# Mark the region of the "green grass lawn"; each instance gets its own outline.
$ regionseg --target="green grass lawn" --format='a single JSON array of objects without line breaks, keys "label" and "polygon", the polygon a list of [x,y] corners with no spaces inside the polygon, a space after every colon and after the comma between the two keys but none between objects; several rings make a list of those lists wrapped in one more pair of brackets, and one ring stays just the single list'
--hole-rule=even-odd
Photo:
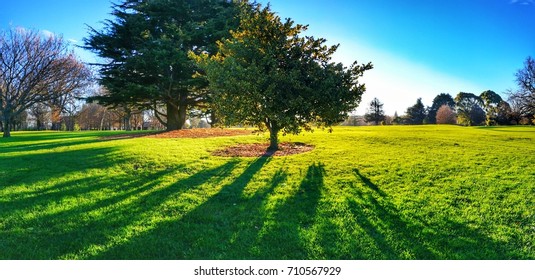
[{"label": "green grass lawn", "polygon": [[190,139],[138,138],[102,141],[99,137],[117,132],[60,133],[56,132],[14,132],[11,139],[0,139],[0,259],[535,259],[535,127],[390,126],[386,127],[336,127],[333,133],[318,131],[297,136],[285,136],[282,140],[314,144],[316,149],[307,153],[285,157],[239,158],[214,157],[209,152],[228,145],[267,141],[267,135],[260,135]]}]

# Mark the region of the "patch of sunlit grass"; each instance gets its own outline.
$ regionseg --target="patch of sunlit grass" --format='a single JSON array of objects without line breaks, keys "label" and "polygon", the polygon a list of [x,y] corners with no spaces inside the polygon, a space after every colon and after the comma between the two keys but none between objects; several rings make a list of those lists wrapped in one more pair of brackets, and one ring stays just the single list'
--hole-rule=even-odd
[{"label": "patch of sunlit grass", "polygon": [[266,135],[257,135],[192,139],[131,138],[111,140],[100,137],[118,132],[57,133],[53,132],[14,132],[12,139],[0,139],[0,259],[531,259],[535,258],[535,127],[470,128],[453,126],[391,126],[387,127],[336,127],[333,133],[318,131],[297,136],[283,136],[282,140],[315,145],[314,151],[285,157],[231,158],[212,156],[212,151],[231,145],[267,141]]}]

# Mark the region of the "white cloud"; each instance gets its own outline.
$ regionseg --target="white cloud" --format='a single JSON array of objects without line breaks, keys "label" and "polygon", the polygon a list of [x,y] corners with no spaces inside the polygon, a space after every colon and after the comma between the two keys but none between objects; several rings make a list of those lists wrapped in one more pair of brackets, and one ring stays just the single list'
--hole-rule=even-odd
[{"label": "white cloud", "polygon": [[17,26],[16,28],[15,26],[15,31],[20,33],[25,34],[28,32],[29,32],[29,30],[23,27],[19,26]]},{"label": "white cloud", "polygon": [[510,4],[527,5],[531,5],[535,4],[535,1],[533,0],[511,0],[510,3]]},{"label": "white cloud", "polygon": [[441,93],[448,93],[454,97],[459,91],[472,92],[478,94],[486,89],[485,88],[460,78],[441,73],[430,68],[396,56],[389,53],[376,50],[354,42],[348,42],[338,41],[342,42],[338,51],[334,56],[334,60],[349,65],[356,59],[361,63],[366,63],[370,61],[374,64],[374,69],[365,72],[362,80],[366,85],[366,91],[356,114],[364,114],[369,103],[376,96],[384,105],[384,109],[387,114],[392,115],[396,112],[400,115],[404,114],[407,108],[415,104],[418,97],[422,99],[423,105],[430,106],[434,97]]},{"label": "white cloud", "polygon": [[41,30],[40,33],[44,36],[48,38],[51,38],[56,36],[55,33],[52,32],[48,30]]},{"label": "white cloud", "polygon": [[67,39],[67,41],[73,44],[77,44],[78,42],[78,40],[70,38],[71,39]]}]

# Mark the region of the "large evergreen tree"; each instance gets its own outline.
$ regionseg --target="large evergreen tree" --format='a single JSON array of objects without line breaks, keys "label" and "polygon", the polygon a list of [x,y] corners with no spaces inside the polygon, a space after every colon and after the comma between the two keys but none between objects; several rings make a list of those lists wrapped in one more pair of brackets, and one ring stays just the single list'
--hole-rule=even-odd
[{"label": "large evergreen tree", "polygon": [[487,90],[480,94],[480,98],[483,106],[485,110],[486,120],[485,118],[485,123],[487,126],[496,125],[497,123],[497,119],[499,111],[498,107],[503,100],[500,95],[499,95],[493,91],[489,90]]},{"label": "large evergreen tree", "polygon": [[472,93],[460,92],[455,98],[458,120],[459,124],[471,126],[474,125],[480,125],[485,119],[485,113],[481,106],[483,103],[480,97]]},{"label": "large evergreen tree", "polygon": [[384,121],[386,117],[383,108],[384,104],[379,101],[379,99],[375,98],[370,102],[370,103],[366,113],[364,116],[365,121],[367,122],[371,122],[377,125]]},{"label": "large evergreen tree", "polygon": [[[103,30],[90,29],[90,36],[85,41],[85,47],[93,51],[105,60],[100,65],[101,84],[108,88],[109,94],[93,98],[104,104],[124,107],[152,108],[161,121],[171,130],[181,129],[185,122],[188,111],[194,108],[207,109],[210,98],[206,79],[194,75],[199,69],[194,61],[188,57],[188,52],[203,53],[214,53],[216,49],[216,41],[228,35],[229,29],[237,26],[237,7],[233,2],[224,0],[127,0],[113,6],[114,20],[108,20]],[[166,112],[159,112],[160,107],[166,108]]]},{"label": "large evergreen tree", "polygon": [[415,104],[407,109],[405,116],[405,120],[407,124],[419,125],[423,124],[425,118],[426,118],[427,114],[426,109],[422,102],[421,98],[418,98]]},{"label": "large evergreen tree", "polygon": [[357,82],[366,70],[373,68],[371,63],[359,65],[355,62],[349,69],[340,64],[331,62],[331,56],[339,46],[325,46],[326,40],[307,36],[303,37],[301,33],[307,30],[307,26],[296,24],[290,19],[283,21],[268,7],[263,8],[258,4],[243,4],[240,28],[236,32],[232,32],[232,38],[221,42],[219,46],[219,52],[214,56],[196,56],[203,63],[211,88],[215,92],[214,101],[226,124],[242,123],[269,130],[270,136],[270,149],[278,149],[278,132],[299,133],[303,128],[309,130],[311,123],[328,126],[342,122],[352,110],[357,107],[365,90],[364,85]]}]

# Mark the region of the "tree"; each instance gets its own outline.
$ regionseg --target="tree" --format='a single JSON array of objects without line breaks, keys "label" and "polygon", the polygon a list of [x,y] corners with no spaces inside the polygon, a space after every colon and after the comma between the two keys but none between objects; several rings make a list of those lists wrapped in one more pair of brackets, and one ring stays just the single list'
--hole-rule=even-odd
[{"label": "tree", "polygon": [[241,22],[238,30],[232,33],[232,38],[220,42],[218,54],[211,56],[206,55],[194,56],[204,68],[214,95],[214,103],[224,123],[229,125],[239,123],[256,126],[262,130],[268,130],[270,135],[270,150],[278,149],[278,133],[299,133],[302,129],[311,130],[311,122],[328,127],[343,121],[351,111],[357,107],[365,90],[365,86],[357,82],[366,70],[372,69],[371,63],[359,65],[355,62],[348,68],[330,61],[338,46],[325,47],[326,40],[307,36],[301,38],[300,33],[307,31],[307,26],[296,24],[289,18],[283,22],[268,6],[263,8],[258,4],[242,3]]},{"label": "tree", "polygon": [[480,98],[481,100],[486,113],[485,125],[489,126],[497,124],[498,106],[503,100],[500,95],[499,95],[493,91],[489,90],[487,90],[480,94]]},{"label": "tree", "polygon": [[436,117],[439,107],[440,109],[443,105],[447,105],[451,108],[455,108],[455,102],[451,95],[447,93],[439,93],[433,100],[432,106],[428,109],[428,115],[427,117],[428,123],[433,124],[437,123]]},{"label": "tree", "polygon": [[519,124],[526,123],[530,115],[530,113],[529,109],[525,107],[524,101],[516,95],[516,92],[511,91],[513,90],[509,90],[508,89],[507,94],[509,96],[508,100],[508,104],[510,105],[511,112],[510,110],[510,118],[512,123],[515,124]]},{"label": "tree", "polygon": [[392,118],[392,124],[397,125],[402,124],[402,120],[403,121],[401,117],[400,118],[397,112],[398,111],[395,111],[394,116]]},{"label": "tree", "polygon": [[370,103],[366,113],[364,117],[367,123],[368,122],[372,122],[376,125],[380,124],[381,122],[385,120],[385,114],[383,108],[384,104],[380,102],[377,98],[374,98]]},{"label": "tree", "polygon": [[439,108],[435,117],[437,125],[438,124],[456,124],[457,121],[455,113],[451,108],[449,105],[444,104]]},{"label": "tree", "polygon": [[510,125],[512,121],[512,116],[513,114],[512,109],[509,103],[505,101],[500,101],[497,107],[497,110],[496,121],[498,125]]},{"label": "tree", "polygon": [[472,124],[475,125],[484,125],[485,123],[486,118],[486,114],[482,107],[480,106],[475,106],[471,112],[470,115],[470,119],[472,120]]},{"label": "tree", "polygon": [[[85,40],[85,47],[107,60],[100,65],[101,84],[109,90],[110,94],[91,98],[105,105],[110,105],[127,110],[146,108],[154,110],[157,118],[165,124],[168,130],[182,129],[186,120],[188,111],[193,108],[210,109],[211,98],[205,78],[194,75],[199,69],[195,62],[188,57],[188,52],[201,53],[215,53],[217,40],[229,35],[229,29],[237,27],[236,9],[233,1],[219,0],[154,0],[150,1],[126,0],[122,3],[114,5],[113,12],[116,21],[107,21],[103,32],[90,28],[90,37]],[[165,112],[158,111],[164,104]]]},{"label": "tree", "polygon": [[425,107],[422,102],[421,99],[422,98],[418,98],[415,104],[407,109],[405,116],[406,121],[408,124],[419,125],[423,124],[423,122],[427,115]]},{"label": "tree", "polygon": [[508,92],[509,97],[509,101],[515,105],[515,111],[520,114],[520,118],[525,118],[532,119],[535,123],[535,60],[529,56],[524,63],[524,68],[517,71],[516,75],[516,81],[519,87],[517,90]]},{"label": "tree", "polygon": [[36,31],[19,29],[0,33],[0,109],[3,119],[3,137],[10,137],[10,123],[19,115],[35,104],[45,102],[57,97],[65,95],[84,86],[91,73],[88,70],[68,49],[62,38],[57,36],[44,36]]},{"label": "tree", "polygon": [[29,108],[29,110],[31,114],[34,118],[36,123],[36,127],[34,127],[38,130],[45,130],[47,127],[47,125],[50,120],[50,109],[46,104],[42,103],[36,103]]},{"label": "tree", "polygon": [[459,124],[471,126],[474,125],[480,125],[485,119],[485,113],[481,107],[482,101],[480,97],[475,95],[471,93],[460,92],[455,98],[456,105],[457,111],[457,115]]},{"label": "tree", "polygon": [[108,115],[108,110],[103,106],[96,103],[88,103],[83,105],[78,115],[78,124],[82,130],[101,130],[105,128],[111,128],[111,117],[109,113]]}]

